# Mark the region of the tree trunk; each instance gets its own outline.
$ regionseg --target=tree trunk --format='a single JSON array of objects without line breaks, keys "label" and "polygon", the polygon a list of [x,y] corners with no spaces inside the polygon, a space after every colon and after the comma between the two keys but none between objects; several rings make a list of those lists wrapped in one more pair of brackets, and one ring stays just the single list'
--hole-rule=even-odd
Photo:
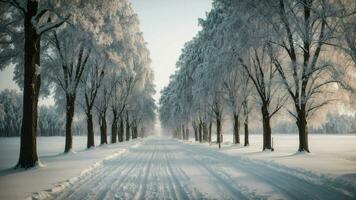
[{"label": "tree trunk", "polygon": [[25,13],[24,20],[25,49],[24,54],[24,79],[23,102],[23,113],[21,131],[21,140],[19,160],[17,166],[18,167],[28,168],[35,166],[38,161],[36,142],[37,120],[37,114],[38,98],[40,86],[40,77],[39,73],[36,73],[36,65],[40,66],[40,37],[37,33],[35,28],[32,24],[31,20],[37,13],[38,5],[38,1],[27,1],[27,12]]},{"label": "tree trunk", "polygon": [[186,132],[185,131],[186,135],[186,140],[189,140],[189,130],[187,125]]},{"label": "tree trunk", "polygon": [[130,130],[129,117],[127,112],[126,117],[126,141],[129,141],[130,139]]},{"label": "tree trunk", "polygon": [[216,126],[217,130],[217,142],[219,145],[219,150],[221,147],[221,121],[218,117],[216,120],[216,124],[217,128]]},{"label": "tree trunk", "polygon": [[234,125],[234,144],[240,144],[240,140],[239,129],[240,128],[239,125],[240,127],[239,120],[239,115],[235,114],[233,115]]},{"label": "tree trunk", "polygon": [[209,124],[209,128],[208,139],[209,144],[211,142],[212,132],[212,122],[210,122]]},{"label": "tree trunk", "polygon": [[198,141],[198,128],[194,120],[192,124],[193,127],[195,139],[195,141]]},{"label": "tree trunk", "polygon": [[202,130],[203,126],[202,128],[202,124],[203,123],[199,122],[199,141],[201,144],[202,140]]},{"label": "tree trunk", "polygon": [[203,140],[205,143],[208,139],[208,129],[207,124],[205,121],[203,124]]},{"label": "tree trunk", "polygon": [[111,143],[116,143],[117,139],[117,133],[118,129],[117,128],[117,122],[118,120],[116,116],[115,115],[114,113],[113,121],[112,121],[111,136]]},{"label": "tree trunk", "polygon": [[182,137],[181,137],[184,141],[185,139],[185,128],[183,124],[182,127]]},{"label": "tree trunk", "polygon": [[244,146],[248,146],[249,144],[249,138],[248,123],[248,115],[245,116],[244,127]]},{"label": "tree trunk", "polygon": [[131,126],[131,133],[132,139],[135,139],[136,138],[134,130],[135,126]]},{"label": "tree trunk", "polygon": [[244,146],[248,146],[249,144],[249,138],[248,123],[248,102],[246,98],[243,104],[244,114],[245,119],[244,120]]},{"label": "tree trunk", "polygon": [[124,140],[124,127],[123,118],[121,117],[118,119],[120,120],[119,123],[119,131],[118,136],[119,142],[123,142]]},{"label": "tree trunk", "polygon": [[104,113],[100,115],[100,124],[101,140],[101,144],[107,144],[107,129],[106,114]]},{"label": "tree trunk", "polygon": [[267,150],[266,149],[270,150],[272,149],[271,142],[271,134],[270,117],[268,111],[267,106],[265,103],[262,107],[262,111],[263,125],[263,150]]},{"label": "tree trunk", "polygon": [[297,112],[298,119],[296,123],[298,128],[299,138],[299,147],[298,151],[302,152],[305,151],[309,153],[308,138],[308,131],[307,122],[306,118],[305,105],[302,105],[301,108],[303,109],[298,110],[298,114]]},{"label": "tree trunk", "polygon": [[135,138],[138,138],[138,129],[136,124],[134,127],[134,130]]},{"label": "tree trunk", "polygon": [[87,114],[87,148],[90,148],[95,146],[94,139],[94,138],[93,121],[91,112],[90,110]]},{"label": "tree trunk", "polygon": [[65,153],[70,151],[72,148],[72,124],[74,115],[75,105],[75,96],[73,95],[67,94],[66,97],[66,130],[65,149]]},{"label": "tree trunk", "polygon": [[137,133],[138,134],[137,130],[137,126],[136,123],[134,123],[131,128],[132,135],[132,139],[136,139],[138,137]]}]

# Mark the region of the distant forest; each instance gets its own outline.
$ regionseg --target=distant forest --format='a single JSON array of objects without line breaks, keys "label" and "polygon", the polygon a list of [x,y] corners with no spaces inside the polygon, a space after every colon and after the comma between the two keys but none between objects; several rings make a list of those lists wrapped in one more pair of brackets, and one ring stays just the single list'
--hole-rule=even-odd
[{"label": "distant forest", "polygon": [[[343,134],[352,133],[356,133],[356,119],[355,115],[346,115],[334,114],[328,113],[326,120],[321,126],[316,128],[312,127],[308,128],[310,133],[335,134],[339,133]],[[276,133],[297,133],[298,131],[296,126],[295,123],[291,122],[283,122],[285,123],[280,123],[276,125],[272,130]]]}]

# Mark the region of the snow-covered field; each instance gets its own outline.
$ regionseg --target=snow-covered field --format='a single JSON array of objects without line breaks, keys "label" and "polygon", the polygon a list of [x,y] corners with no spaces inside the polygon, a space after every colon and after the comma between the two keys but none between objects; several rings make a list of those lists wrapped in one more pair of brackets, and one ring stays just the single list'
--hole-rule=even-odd
[{"label": "snow-covered field", "polygon": [[[356,199],[356,135],[310,135],[311,154],[296,154],[297,144],[297,135],[273,135],[275,152],[261,152],[261,135],[251,135],[249,148],[231,144],[232,136],[225,135],[225,142],[220,150],[214,145],[185,142],[163,137],[152,137],[120,144],[108,145],[85,151],[85,138],[76,138],[76,153],[61,155],[64,139],[60,137],[54,138],[39,138],[39,148],[40,160],[44,166],[24,171],[4,170],[0,171],[0,199],[22,199],[26,197],[56,199],[155,199],[280,199]],[[2,169],[16,164],[18,143],[16,138],[0,138],[0,143],[1,163]]]},{"label": "snow-covered field", "polygon": [[[315,173],[325,173],[337,176],[342,175],[356,182],[356,134],[336,134],[332,135],[322,134],[309,134],[309,140],[310,154],[301,154],[297,152],[298,146],[298,134],[272,134],[273,142],[274,152],[262,152],[262,135],[258,135],[254,134],[250,135],[250,146],[246,148],[243,145],[244,138],[243,133],[240,137],[241,145],[232,145],[233,137],[234,136],[226,134],[224,137],[224,143],[221,150],[223,152],[232,155],[239,155],[250,158],[266,160],[275,162],[292,167],[302,168],[315,171]],[[189,141],[194,141],[192,137]],[[215,144],[212,148],[217,148]],[[212,138],[214,141],[215,137]]]},{"label": "snow-covered field", "polygon": [[[11,167],[15,166],[18,160],[20,145],[20,137],[12,137],[10,138],[0,138],[0,156],[1,154],[0,163],[0,170],[7,169]],[[37,137],[37,143],[38,153],[40,157],[43,157],[57,155],[64,151],[65,141],[65,137]],[[78,152],[85,150],[86,148],[87,136],[73,136],[73,151]],[[100,143],[100,136],[96,136],[95,139],[96,144]]]}]

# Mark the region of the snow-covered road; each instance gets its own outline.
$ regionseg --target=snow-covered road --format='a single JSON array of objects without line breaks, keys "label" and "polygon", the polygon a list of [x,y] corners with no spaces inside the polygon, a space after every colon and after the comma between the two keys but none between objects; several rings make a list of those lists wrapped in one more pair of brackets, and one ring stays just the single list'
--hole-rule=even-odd
[{"label": "snow-covered road", "polygon": [[105,160],[101,166],[59,189],[54,188],[50,190],[37,193],[32,197],[52,199],[356,199],[356,189],[343,181],[336,179],[332,179],[322,175],[316,175],[310,172],[289,168],[270,162],[254,160],[239,156],[233,156],[222,153],[215,149],[200,145],[184,143],[173,139],[165,138],[151,138],[142,141],[140,145],[130,147],[126,153],[112,159]]}]

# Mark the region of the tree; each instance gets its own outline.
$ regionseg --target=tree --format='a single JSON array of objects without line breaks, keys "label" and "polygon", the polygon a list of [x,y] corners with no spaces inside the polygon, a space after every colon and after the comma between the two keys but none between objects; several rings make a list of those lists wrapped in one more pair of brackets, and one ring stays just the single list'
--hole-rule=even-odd
[{"label": "tree", "polygon": [[[130,129],[129,130],[130,125],[129,118],[127,109],[128,101],[130,95],[135,85],[137,78],[136,80],[132,71],[122,71],[120,76],[117,80],[113,79],[114,89],[114,91],[111,98],[111,106],[113,119],[112,122],[111,139],[111,143],[116,143],[116,140],[119,135],[119,141],[123,141],[123,132],[121,129],[123,128],[122,121],[125,120],[126,122],[126,132],[129,133]],[[118,120],[120,120],[120,132],[118,135],[118,129],[117,124],[118,126]],[[123,115],[125,110],[125,116]]]},{"label": "tree", "polygon": [[[53,79],[57,85],[57,89],[56,92],[63,95],[65,99],[66,104],[65,108],[66,114],[66,131],[65,148],[64,152],[69,152],[72,148],[72,124],[75,111],[75,103],[77,95],[77,90],[83,76],[83,73],[87,64],[91,51],[87,45],[86,47],[87,42],[84,38],[75,27],[70,27],[59,33],[53,32],[52,40],[52,44],[56,51],[56,57],[52,58],[49,54],[49,59],[53,66],[58,66],[58,68],[53,68]],[[72,42],[73,38],[77,38],[80,44]]]},{"label": "tree", "polygon": [[112,94],[113,88],[109,83],[108,81],[103,80],[102,89],[97,92],[99,92],[98,97],[99,98],[98,101],[95,101],[94,106],[96,108],[98,115],[99,124],[100,128],[101,138],[100,144],[107,144],[107,121],[106,117],[108,108],[109,108],[110,100]]},{"label": "tree", "polygon": [[[4,38],[11,38],[9,42],[15,45],[14,47],[20,49],[22,48],[17,44],[24,44],[23,54],[24,56],[23,64],[24,68],[23,97],[23,110],[21,132],[21,143],[19,160],[17,167],[29,168],[35,166],[38,160],[36,142],[37,120],[37,110],[39,93],[41,82],[40,68],[41,36],[47,32],[61,26],[66,20],[55,14],[54,10],[49,6],[51,2],[28,1],[8,0],[2,0],[0,3],[9,5],[12,7],[8,12],[16,12],[18,13],[9,16],[21,16],[21,18],[14,18],[13,24],[22,21],[23,25],[17,27],[22,27],[22,36],[8,32]],[[14,51],[12,46],[10,48],[9,56]],[[20,41],[24,39],[23,43]],[[15,11],[12,8],[17,9]],[[10,56],[8,58],[12,59]]]},{"label": "tree", "polygon": [[240,117],[242,114],[246,114],[246,112],[242,113],[244,108],[244,104],[248,103],[247,102],[247,98],[249,94],[249,77],[244,73],[245,72],[238,69],[240,68],[234,67],[237,69],[231,69],[234,71],[229,71],[226,79],[224,82],[224,90],[226,93],[226,100],[232,113],[231,112],[233,119],[233,126],[234,144],[239,144],[240,142],[239,129],[240,131]]},{"label": "tree", "polygon": [[14,137],[15,136],[20,136],[21,130],[22,104],[22,94],[19,93],[14,90],[10,90],[6,89],[0,93],[0,136],[10,136]]},{"label": "tree", "polygon": [[328,63],[319,61],[324,43],[331,39],[334,31],[334,27],[332,19],[335,15],[335,11],[329,1],[322,0],[318,1],[305,0],[301,1],[289,1],[281,0],[275,5],[276,10],[272,11],[276,13],[277,19],[274,23],[282,24],[281,29],[275,29],[280,39],[270,42],[284,51],[288,56],[290,64],[286,64],[281,57],[273,54],[272,58],[273,62],[282,78],[282,82],[294,104],[294,111],[288,111],[296,120],[299,134],[299,146],[298,151],[304,151],[309,152],[307,118],[318,109],[331,101],[330,99],[322,100],[317,96],[324,92],[326,86],[336,82],[329,74],[333,67]]},{"label": "tree", "polygon": [[38,131],[40,136],[63,136],[64,132],[65,123],[64,116],[60,114],[58,114],[57,109],[53,106],[40,106],[39,109]]},{"label": "tree", "polygon": [[248,66],[240,56],[239,60],[241,64],[246,71],[256,89],[259,99],[261,103],[261,110],[263,126],[263,150],[268,149],[272,149],[271,140],[271,128],[270,121],[273,116],[281,109],[284,104],[286,95],[282,94],[279,94],[278,87],[274,82],[276,78],[277,71],[273,64],[269,58],[266,51],[267,51],[266,46],[261,49],[254,49],[251,58],[251,64]]},{"label": "tree", "polygon": [[85,104],[83,105],[87,119],[87,148],[90,148],[95,146],[94,140],[94,136],[93,117],[92,111],[94,107],[95,100],[96,100],[99,89],[101,87],[102,81],[104,77],[105,63],[101,63],[96,59],[91,65],[88,69],[88,71],[82,80],[81,80],[83,85],[82,87],[84,99]]}]

